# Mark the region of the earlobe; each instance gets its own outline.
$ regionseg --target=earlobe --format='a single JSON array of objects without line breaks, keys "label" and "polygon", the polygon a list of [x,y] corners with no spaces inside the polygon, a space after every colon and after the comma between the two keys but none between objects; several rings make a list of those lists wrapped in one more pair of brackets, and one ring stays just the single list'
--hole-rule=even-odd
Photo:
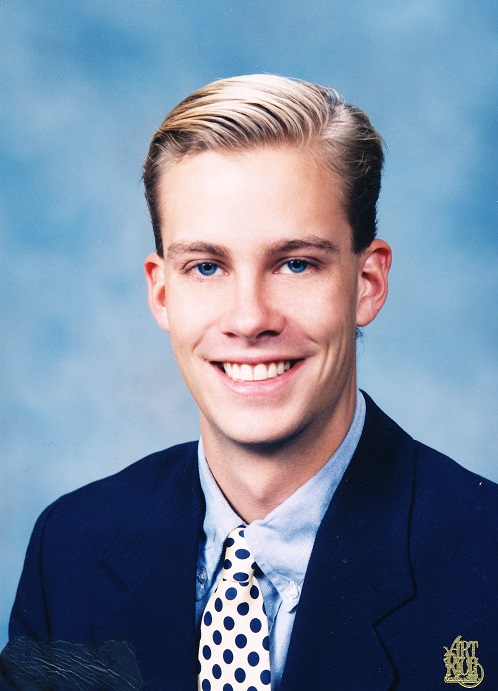
[{"label": "earlobe", "polygon": [[150,309],[154,317],[161,328],[169,332],[169,322],[167,312],[167,306],[164,265],[164,259],[160,257],[157,253],[151,253],[145,260],[144,265],[144,269],[148,287],[148,300]]},{"label": "earlobe", "polygon": [[362,327],[372,322],[384,304],[388,293],[388,274],[391,266],[392,254],[390,246],[384,240],[376,239],[364,251],[360,261],[357,312],[357,326]]}]

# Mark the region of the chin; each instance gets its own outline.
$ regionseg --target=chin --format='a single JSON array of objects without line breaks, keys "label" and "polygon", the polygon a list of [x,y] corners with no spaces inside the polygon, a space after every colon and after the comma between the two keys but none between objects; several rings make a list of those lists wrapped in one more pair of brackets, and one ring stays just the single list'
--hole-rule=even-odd
[{"label": "chin", "polygon": [[274,427],[265,429],[263,424],[258,425],[257,421],[248,421],[239,428],[235,428],[227,429],[222,432],[226,439],[237,445],[250,448],[254,451],[264,451],[267,453],[284,447],[289,443],[295,440],[304,429],[304,425],[296,428],[291,428],[287,425],[284,427]]}]

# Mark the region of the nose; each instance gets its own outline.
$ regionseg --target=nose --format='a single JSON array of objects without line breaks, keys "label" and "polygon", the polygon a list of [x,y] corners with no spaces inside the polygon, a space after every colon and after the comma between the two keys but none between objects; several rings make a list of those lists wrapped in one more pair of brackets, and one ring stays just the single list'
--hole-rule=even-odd
[{"label": "nose", "polygon": [[235,278],[226,296],[226,301],[221,322],[221,329],[226,336],[243,338],[250,341],[258,340],[266,336],[274,336],[280,334],[284,327],[284,316],[280,309],[276,295],[272,293],[268,282],[256,276],[245,275]]}]

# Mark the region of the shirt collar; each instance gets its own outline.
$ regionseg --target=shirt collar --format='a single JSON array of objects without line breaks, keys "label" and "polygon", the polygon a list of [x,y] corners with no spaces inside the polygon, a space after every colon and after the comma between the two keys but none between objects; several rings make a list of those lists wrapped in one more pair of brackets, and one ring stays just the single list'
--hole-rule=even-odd
[{"label": "shirt collar", "polygon": [[[342,443],[322,468],[308,481],[263,519],[253,521],[244,532],[254,560],[282,597],[282,604],[290,611],[297,604],[317,531],[334,493],[350,461],[359,441],[363,429],[366,406],[362,393],[357,391],[355,411],[351,425]],[[206,461],[201,438],[199,445],[199,465],[200,479],[206,502],[206,512],[203,526],[205,535],[204,554],[208,580],[212,578],[221,557],[224,542],[228,534],[243,522],[226,500],[215,480]]]},{"label": "shirt collar", "polygon": [[225,541],[229,533],[240,525],[244,523],[231,507],[225,498],[213,476],[207,463],[201,437],[198,447],[199,472],[201,487],[205,497],[206,511],[203,525],[204,535],[199,547],[203,555],[204,567],[206,571],[206,582],[204,586],[208,587],[221,557]]}]

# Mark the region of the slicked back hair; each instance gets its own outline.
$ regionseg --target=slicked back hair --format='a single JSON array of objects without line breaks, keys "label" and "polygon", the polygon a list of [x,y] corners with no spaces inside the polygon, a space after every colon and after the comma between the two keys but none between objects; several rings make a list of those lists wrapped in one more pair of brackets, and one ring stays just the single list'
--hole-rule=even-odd
[{"label": "slicked back hair", "polygon": [[293,145],[316,156],[325,166],[339,186],[347,216],[353,232],[352,248],[357,254],[369,246],[376,234],[376,207],[381,185],[381,174],[384,157],[381,137],[363,111],[342,101],[336,91],[318,85],[274,75],[257,74],[218,80],[198,90],[179,103],[167,116],[152,138],[143,170],[145,194],[152,222],[157,253],[163,256],[158,190],[160,181],[170,165],[186,157],[208,151],[242,152],[265,146]]}]

